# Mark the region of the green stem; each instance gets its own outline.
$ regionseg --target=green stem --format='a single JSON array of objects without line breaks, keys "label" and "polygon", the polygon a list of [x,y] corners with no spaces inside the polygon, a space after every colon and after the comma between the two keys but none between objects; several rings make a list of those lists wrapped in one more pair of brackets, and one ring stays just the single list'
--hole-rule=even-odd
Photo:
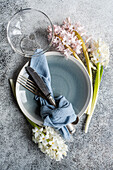
[{"label": "green stem", "polygon": [[[9,80],[13,94],[16,100],[16,96],[15,89],[14,80],[13,79],[9,79]],[[35,128],[36,126],[39,130],[40,128],[40,127],[29,119],[25,116],[30,124]]]},{"label": "green stem", "polygon": [[91,111],[87,118],[85,129],[85,133],[87,133],[89,125],[90,122],[95,108],[97,102],[99,87],[101,78],[99,77],[102,77],[103,68],[101,71],[100,67],[100,63],[97,63],[97,69],[96,76],[95,80],[94,89],[93,97],[91,107]]},{"label": "green stem", "polygon": [[14,80],[13,79],[9,79],[9,81],[13,94],[16,100],[16,96],[15,89]]},{"label": "green stem", "polygon": [[26,117],[26,118],[31,125],[32,126],[35,128],[36,126],[38,130],[39,129],[41,128],[36,124]]},{"label": "green stem", "polygon": [[[82,47],[86,62],[87,66],[87,68],[91,82],[92,85],[93,83],[92,76],[92,72],[91,65],[88,53],[86,46],[82,38],[78,32],[76,31],[74,31],[76,36],[77,36],[77,37],[82,43]],[[88,114],[90,114],[92,99],[93,91],[91,88],[91,97],[88,107],[86,111],[86,114],[90,115]]]},{"label": "green stem", "polygon": [[83,51],[86,61],[88,72],[91,79],[92,82],[92,73],[91,66],[90,62],[89,57],[86,46],[82,38],[78,32],[77,31],[75,31],[74,30],[75,34],[80,41],[81,39]]},{"label": "green stem", "polygon": [[101,66],[100,71],[100,83],[101,81],[102,76],[103,72],[103,66]]}]

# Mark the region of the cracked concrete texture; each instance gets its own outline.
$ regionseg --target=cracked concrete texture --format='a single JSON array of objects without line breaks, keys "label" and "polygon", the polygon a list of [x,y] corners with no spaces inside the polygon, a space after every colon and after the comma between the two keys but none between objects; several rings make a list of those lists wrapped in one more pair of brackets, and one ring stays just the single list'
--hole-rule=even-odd
[{"label": "cracked concrete texture", "polygon": [[[113,53],[113,17],[113,9],[112,11],[113,4],[112,0],[107,1],[103,0],[85,0],[60,0],[56,1],[52,0],[33,0],[35,1],[28,0],[24,1],[20,0],[0,0],[0,46],[0,115],[0,170],[54,170],[104,170],[113,170],[113,59],[112,61]],[[19,71],[24,64],[27,60],[22,57],[14,52],[9,45],[7,41],[6,30],[7,23],[13,14],[22,7],[23,8],[30,7],[42,10],[49,16],[54,24],[56,23],[60,24],[66,17],[70,16],[73,22],[80,21],[82,25],[84,25],[89,34],[93,34],[94,38],[99,36],[109,44],[110,50],[110,63],[108,67],[104,72],[101,85],[99,93],[98,102],[90,125],[89,132],[85,135],[83,128],[84,126],[85,114],[80,121],[80,122],[76,128],[76,132],[73,137],[73,141],[69,143],[68,142],[69,150],[67,157],[60,162],[56,162],[50,159],[39,150],[36,144],[33,143],[31,139],[31,127],[28,123],[23,115],[19,109],[15,101],[9,86],[8,79],[17,76]]]}]

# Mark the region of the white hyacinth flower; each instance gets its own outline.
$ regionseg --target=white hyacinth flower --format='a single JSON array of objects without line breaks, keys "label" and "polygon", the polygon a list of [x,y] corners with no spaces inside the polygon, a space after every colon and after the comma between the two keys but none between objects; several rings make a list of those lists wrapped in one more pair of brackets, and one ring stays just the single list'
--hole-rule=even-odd
[{"label": "white hyacinth flower", "polygon": [[44,127],[40,129],[39,130],[36,126],[35,129],[31,130],[33,131],[33,135],[32,140],[36,143],[38,143],[38,146],[42,152],[47,154],[51,159],[55,159],[56,161],[60,161],[63,157],[67,155],[68,148],[64,141],[60,136],[53,128],[49,127]]},{"label": "white hyacinth flower", "polygon": [[106,43],[101,40],[101,39],[97,39],[99,40],[93,42],[92,47],[92,53],[91,51],[93,58],[91,59],[94,64],[100,63],[102,66],[107,66],[109,62],[109,48]]}]

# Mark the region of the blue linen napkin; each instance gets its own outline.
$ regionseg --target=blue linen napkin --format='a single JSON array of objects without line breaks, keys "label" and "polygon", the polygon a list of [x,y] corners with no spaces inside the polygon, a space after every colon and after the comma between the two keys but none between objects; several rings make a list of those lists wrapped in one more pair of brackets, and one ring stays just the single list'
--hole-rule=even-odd
[{"label": "blue linen napkin", "polygon": [[[38,111],[44,121],[43,125],[46,126],[50,126],[58,130],[60,130],[59,131],[65,139],[69,139],[70,138],[70,134],[66,126],[67,124],[71,123],[76,120],[76,116],[77,117],[71,103],[63,96],[56,97],[54,98],[56,102],[57,106],[57,108],[56,108],[48,103],[46,100],[41,98],[42,97],[36,96],[35,95],[35,100],[36,98],[38,104],[38,108],[37,113]],[[35,58],[33,55],[31,59],[30,65],[40,76],[46,84],[52,96],[53,96],[53,93],[51,85],[51,77],[47,61],[46,56],[43,54],[41,54],[37,56],[36,53],[40,51],[40,49],[37,49],[35,53]]]}]

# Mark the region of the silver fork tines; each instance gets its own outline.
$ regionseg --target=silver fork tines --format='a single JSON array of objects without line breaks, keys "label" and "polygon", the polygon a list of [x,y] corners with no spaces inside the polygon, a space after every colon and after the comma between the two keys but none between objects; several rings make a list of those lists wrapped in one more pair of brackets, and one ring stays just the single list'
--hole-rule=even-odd
[{"label": "silver fork tines", "polygon": [[37,87],[36,87],[34,82],[28,78],[24,77],[25,76],[20,75],[17,80],[17,82],[30,91],[35,94],[37,94]]}]

